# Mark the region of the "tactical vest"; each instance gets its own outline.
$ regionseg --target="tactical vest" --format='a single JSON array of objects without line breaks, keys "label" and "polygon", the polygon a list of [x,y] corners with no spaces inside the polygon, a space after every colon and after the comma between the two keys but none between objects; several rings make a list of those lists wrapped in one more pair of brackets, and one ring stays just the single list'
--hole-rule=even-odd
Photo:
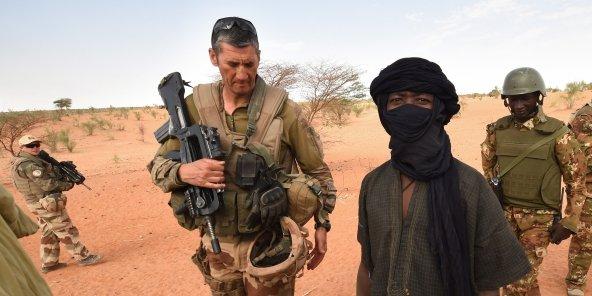
[{"label": "tactical vest", "polygon": [[25,173],[19,170],[19,167],[27,162],[33,162],[38,165],[44,167],[46,173],[51,172],[52,168],[50,164],[30,154],[21,152],[13,161],[11,172],[13,180],[13,184],[21,194],[23,194],[27,203],[35,203],[37,202],[46,195],[46,192],[37,184],[31,181],[25,174]]},{"label": "tactical vest", "polygon": [[[504,197],[504,204],[528,208],[561,210],[561,172],[555,154],[555,141],[552,140],[533,151],[501,178]],[[515,127],[510,115],[497,121],[495,125],[496,147],[496,155],[500,170],[509,165],[513,159],[537,142],[564,126],[563,122],[553,118],[547,117],[547,121],[539,123],[532,129],[528,131],[521,131]]]},{"label": "tactical vest", "polygon": [[281,118],[277,117],[286,100],[288,95],[286,91],[275,87],[267,86],[261,78],[257,78],[256,84],[248,108],[249,123],[245,134],[231,131],[227,125],[224,115],[224,111],[221,96],[221,83],[199,85],[194,88],[193,95],[193,100],[198,111],[200,124],[217,128],[220,135],[221,146],[225,153],[225,181],[226,185],[223,196],[223,205],[215,214],[215,233],[220,236],[230,236],[248,233],[255,233],[260,230],[260,226],[253,228],[248,228],[245,221],[251,209],[245,205],[249,192],[236,185],[236,164],[239,156],[247,152],[247,144],[252,143],[262,145],[267,148],[275,163],[281,165],[288,174],[294,165],[294,159],[288,150],[281,153],[281,139],[283,132],[283,122]]}]

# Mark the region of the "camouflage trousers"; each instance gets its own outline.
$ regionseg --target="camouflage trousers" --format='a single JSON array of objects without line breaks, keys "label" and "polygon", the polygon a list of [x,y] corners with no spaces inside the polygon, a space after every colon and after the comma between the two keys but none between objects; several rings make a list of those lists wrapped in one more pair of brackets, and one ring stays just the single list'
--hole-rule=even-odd
[{"label": "camouflage trousers", "polygon": [[550,210],[529,209],[509,206],[505,206],[504,211],[506,219],[522,246],[531,265],[531,271],[521,279],[511,284],[504,287],[504,295],[525,295],[538,291],[539,287],[537,280],[540,265],[547,253],[547,247],[550,242],[550,236],[549,229],[552,225],[553,221],[553,216],[558,211]]},{"label": "camouflage trousers", "polygon": [[260,295],[294,295],[295,277],[285,278],[279,278],[265,281],[254,277],[245,272],[247,265],[247,254],[249,246],[255,239],[255,235],[247,235],[224,237],[219,237],[221,249],[221,253],[214,254],[211,247],[211,239],[206,233],[202,238],[201,245],[192,259],[200,269],[214,296],[237,296],[247,295],[251,296]]},{"label": "camouflage trousers", "polygon": [[567,288],[585,290],[586,276],[592,261],[592,199],[587,197],[580,216],[580,223],[577,234],[573,236],[570,243],[568,259],[569,265],[569,270],[566,279]]},{"label": "camouflage trousers", "polygon": [[50,211],[43,207],[40,202],[36,202],[27,204],[30,210],[38,216],[38,221],[42,234],[41,238],[40,255],[42,263],[42,267],[49,267],[58,264],[60,251],[60,241],[66,248],[66,249],[75,260],[80,260],[86,258],[89,254],[89,252],[79,239],[79,231],[73,224],[65,208],[53,209]]}]

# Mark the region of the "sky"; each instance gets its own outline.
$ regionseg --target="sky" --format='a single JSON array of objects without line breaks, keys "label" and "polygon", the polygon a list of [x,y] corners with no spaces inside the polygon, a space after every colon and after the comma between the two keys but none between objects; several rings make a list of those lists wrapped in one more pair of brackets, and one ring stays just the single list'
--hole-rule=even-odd
[{"label": "sky", "polygon": [[162,103],[156,89],[161,77],[178,70],[185,79],[197,83],[209,83],[217,70],[211,64],[207,55],[213,23],[220,17],[238,16],[251,20],[257,29],[263,62],[317,63],[322,61],[352,65],[363,71],[362,81],[367,87],[382,68],[402,57],[417,56],[429,59],[439,64],[460,93],[487,92],[502,84],[505,76],[512,69],[525,66],[536,68],[542,75],[548,87],[562,88],[570,81],[592,81],[592,0],[564,0],[400,1],[255,1],[165,1],[111,0],[93,1],[69,0],[36,1],[24,0],[14,1],[0,0],[0,111],[54,108],[52,101],[65,97],[73,99],[73,108],[145,106]]}]

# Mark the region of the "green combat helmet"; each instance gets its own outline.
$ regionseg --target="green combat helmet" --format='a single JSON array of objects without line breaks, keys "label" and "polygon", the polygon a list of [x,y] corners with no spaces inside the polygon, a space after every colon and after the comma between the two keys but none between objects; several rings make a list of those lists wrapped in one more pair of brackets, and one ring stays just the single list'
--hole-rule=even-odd
[{"label": "green combat helmet", "polygon": [[502,99],[506,96],[514,95],[518,95],[530,93],[538,91],[543,95],[541,96],[546,96],[546,89],[545,84],[541,76],[538,71],[533,68],[527,67],[521,67],[513,70],[506,75],[503,85],[502,94]]}]

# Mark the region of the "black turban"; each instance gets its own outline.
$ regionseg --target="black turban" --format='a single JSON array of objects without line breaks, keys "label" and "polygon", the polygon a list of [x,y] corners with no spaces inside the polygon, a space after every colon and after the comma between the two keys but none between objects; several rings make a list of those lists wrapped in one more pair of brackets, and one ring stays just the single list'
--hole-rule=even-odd
[{"label": "black turban", "polygon": [[400,59],[383,69],[370,85],[370,93],[379,110],[386,106],[386,99],[390,93],[400,91],[411,91],[421,93],[429,93],[433,95],[443,103],[446,114],[444,124],[448,123],[451,117],[457,113],[460,109],[458,102],[458,97],[454,86],[447,78],[438,64],[422,58],[414,57]]}]

